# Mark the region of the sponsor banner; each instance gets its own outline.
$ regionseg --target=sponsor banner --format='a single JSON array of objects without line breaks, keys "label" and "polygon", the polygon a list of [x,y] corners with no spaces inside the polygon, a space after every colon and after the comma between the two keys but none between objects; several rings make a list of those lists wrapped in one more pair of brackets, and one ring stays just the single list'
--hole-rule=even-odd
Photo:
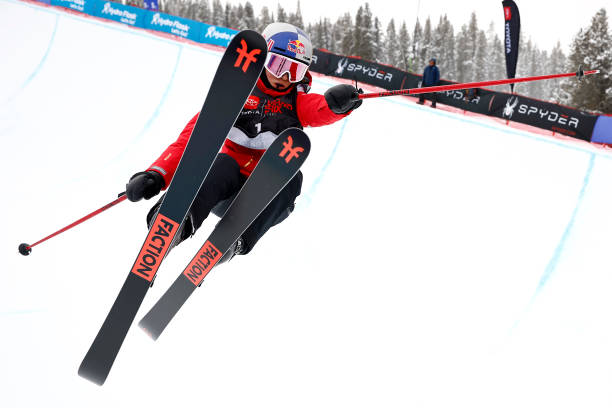
[{"label": "sponsor banner", "polygon": [[158,11],[158,0],[144,0],[144,9],[154,11]]},{"label": "sponsor banner", "polygon": [[144,24],[144,28],[160,31],[168,33],[195,41],[199,41],[202,23],[197,22],[183,18],[157,12],[147,12]]},{"label": "sponsor banner", "polygon": [[597,143],[612,144],[612,116],[605,116],[603,115],[598,117],[595,126],[591,140],[591,142]]},{"label": "sponsor banner", "polygon": [[200,37],[198,41],[202,43],[211,44],[226,47],[237,32],[239,31],[223,27],[215,26],[202,23],[201,26]]},{"label": "sponsor banner", "polygon": [[143,27],[146,14],[146,11],[135,7],[125,6],[121,4],[108,1],[97,0],[95,3],[92,14],[96,16],[130,25],[132,26]]},{"label": "sponsor banner", "polygon": [[[437,102],[468,111],[497,117],[522,123],[580,139],[590,141],[598,116],[567,107],[562,106],[517,95],[513,95],[479,88],[472,90],[446,91],[437,93]],[[357,58],[340,56],[321,49],[314,50],[313,62],[310,69],[314,72],[323,74],[362,82],[389,90],[394,90],[416,88],[421,86],[422,76]],[[441,80],[441,85],[451,84],[455,82]]]},{"label": "sponsor banner", "polygon": [[35,1],[46,4],[50,5],[51,4],[51,0],[35,0]]},{"label": "sponsor banner", "polygon": [[[311,70],[322,74],[354,80],[390,90],[417,88],[421,86],[422,76],[400,70],[396,68],[369,62],[356,58],[339,56],[324,50],[315,50]],[[440,92],[436,95],[438,102],[470,111],[484,114],[488,114],[488,107],[492,92],[480,89],[469,95],[466,91],[452,91]],[[439,84],[443,85],[453,83],[444,80]]]},{"label": "sponsor banner", "polygon": [[[488,115],[490,101],[491,101],[494,92],[482,89],[473,89],[471,90],[457,90],[438,92],[437,95],[437,101],[443,104],[459,108],[468,111]],[[444,81],[440,81],[440,85],[454,84],[452,83],[454,82]]]},{"label": "sponsor banner", "polygon": [[346,57],[334,54],[321,50],[314,50],[313,62],[310,67],[314,72],[318,72],[324,74],[367,83],[387,89],[400,89],[405,75],[403,72],[395,68],[373,62],[352,57]]},{"label": "sponsor banner", "polygon": [[500,93],[496,93],[490,104],[490,115],[500,118],[514,121],[530,125],[577,138],[582,140],[591,141],[593,131],[598,115],[594,115],[574,109],[513,94]]},{"label": "sponsor banner", "polygon": [[[502,2],[504,13],[504,22],[505,40],[504,44],[507,75],[508,78],[515,78],[517,64],[519,51],[520,25],[520,17],[518,8],[513,0],[504,0]],[[511,84],[511,89],[514,90],[514,84]]]},{"label": "sponsor banner", "polygon": [[50,4],[54,6],[58,6],[89,14],[92,14],[92,11],[95,4],[96,0],[50,0]]}]

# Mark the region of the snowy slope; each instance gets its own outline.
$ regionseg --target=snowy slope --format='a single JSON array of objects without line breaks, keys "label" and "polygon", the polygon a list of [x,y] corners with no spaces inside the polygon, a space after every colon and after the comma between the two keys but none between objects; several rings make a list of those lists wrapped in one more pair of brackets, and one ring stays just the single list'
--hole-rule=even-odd
[{"label": "snowy slope", "polygon": [[[239,257],[212,273],[156,343],[135,327],[131,330],[106,384],[100,388],[76,376],[77,369],[123,282],[146,233],[144,217],[152,202],[125,203],[34,249],[27,259],[16,252],[17,244],[37,240],[114,199],[131,175],[149,165],[200,107],[221,52],[123,26],[28,3],[0,0],[0,136],[4,192],[0,206],[5,232],[1,239],[0,324],[0,405],[4,407],[123,407],[127,406],[240,407],[452,407],[611,406],[612,264],[608,250],[612,229],[612,156],[604,150],[515,130],[497,124],[416,105],[411,98],[369,100],[347,120],[325,128],[307,129],[313,144],[298,209],[285,223],[271,231],[248,257]],[[212,216],[204,229],[169,255],[137,318],[144,314],[175,278],[216,222]],[[322,93],[335,83],[332,79],[316,76],[313,91]]]}]

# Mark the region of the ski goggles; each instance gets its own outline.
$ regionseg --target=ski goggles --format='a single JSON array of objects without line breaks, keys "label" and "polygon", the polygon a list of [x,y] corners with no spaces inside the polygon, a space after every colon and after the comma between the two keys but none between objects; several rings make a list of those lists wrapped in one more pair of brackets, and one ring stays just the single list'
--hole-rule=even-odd
[{"label": "ski goggles", "polygon": [[287,73],[289,77],[289,81],[294,83],[299,82],[303,79],[309,67],[308,65],[298,62],[287,57],[272,53],[268,53],[265,67],[271,74],[278,78],[282,78],[285,73]]}]

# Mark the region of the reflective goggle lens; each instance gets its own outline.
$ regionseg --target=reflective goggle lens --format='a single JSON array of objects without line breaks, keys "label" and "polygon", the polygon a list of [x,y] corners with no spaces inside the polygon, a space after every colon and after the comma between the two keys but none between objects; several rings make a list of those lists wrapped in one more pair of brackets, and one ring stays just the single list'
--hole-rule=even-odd
[{"label": "reflective goggle lens", "polygon": [[289,76],[289,82],[298,82],[303,79],[308,69],[308,65],[296,61],[283,56],[272,53],[268,53],[266,64],[265,66],[271,74],[280,79],[286,72]]}]

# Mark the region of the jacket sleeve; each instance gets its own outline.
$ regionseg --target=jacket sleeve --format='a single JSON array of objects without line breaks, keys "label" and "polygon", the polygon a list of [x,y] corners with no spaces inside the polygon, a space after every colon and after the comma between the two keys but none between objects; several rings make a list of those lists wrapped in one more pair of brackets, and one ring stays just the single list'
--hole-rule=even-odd
[{"label": "jacket sleeve", "polygon": [[194,128],[199,115],[199,112],[189,121],[175,142],[168,146],[158,159],[146,170],[156,171],[163,176],[165,183],[164,190],[168,187],[174,175],[186,146],[189,139]]},{"label": "jacket sleeve", "polygon": [[439,85],[440,77],[440,73],[438,68],[436,67],[434,74],[434,85]]},{"label": "jacket sleeve", "polygon": [[331,111],[325,99],[324,95],[318,94],[309,94],[298,92],[297,101],[297,113],[300,123],[305,127],[317,127],[332,124],[349,115],[347,114],[337,114]]}]

